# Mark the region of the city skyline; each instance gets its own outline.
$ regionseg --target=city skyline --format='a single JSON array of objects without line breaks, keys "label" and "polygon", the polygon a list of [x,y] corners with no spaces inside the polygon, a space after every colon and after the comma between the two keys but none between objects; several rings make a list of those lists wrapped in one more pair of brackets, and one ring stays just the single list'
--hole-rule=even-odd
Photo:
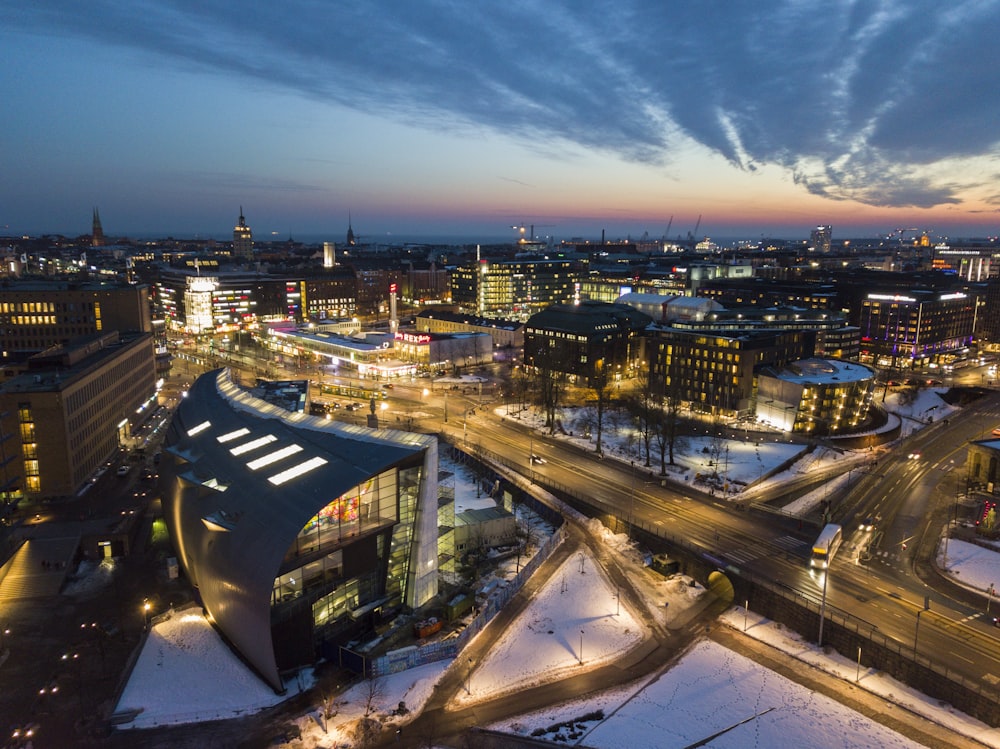
[{"label": "city skyline", "polygon": [[242,205],[257,240],[307,236],[341,239],[350,220],[362,241],[387,242],[398,236],[514,237],[520,224],[557,239],[682,236],[806,238],[817,224],[833,225],[833,239],[882,235],[904,227],[929,232],[934,239],[997,234],[998,99],[988,96],[1000,77],[991,31],[1000,19],[1000,3],[883,3],[875,7],[777,2],[719,9],[643,2],[526,3],[500,8],[459,7],[444,2],[404,8],[384,1],[294,15],[277,6],[183,5],[49,2],[29,7],[1,0],[0,31],[8,73],[0,82],[7,112],[2,147],[8,178],[0,192],[0,233],[89,233],[92,208],[99,208],[107,236],[227,236]]}]

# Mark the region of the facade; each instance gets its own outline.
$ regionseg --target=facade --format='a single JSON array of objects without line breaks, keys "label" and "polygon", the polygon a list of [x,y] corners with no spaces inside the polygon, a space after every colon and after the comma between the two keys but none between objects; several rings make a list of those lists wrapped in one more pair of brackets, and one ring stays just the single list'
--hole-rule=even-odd
[{"label": "facade", "polygon": [[802,330],[715,331],[702,329],[689,329],[673,326],[651,326],[646,332],[646,355],[648,359],[650,383],[653,392],[679,399],[693,410],[734,417],[753,413],[757,372],[767,366],[783,367],[792,362],[812,355],[811,345],[812,337]]},{"label": "facade", "polygon": [[257,272],[235,271],[219,271],[203,275],[200,268],[164,268],[154,286],[154,306],[157,317],[166,321],[168,328],[196,334],[219,332],[277,320],[298,319],[301,315],[301,292],[298,282]]},{"label": "facade", "polygon": [[607,384],[634,376],[641,357],[641,337],[643,332],[653,321],[650,316],[626,305],[597,302],[583,302],[577,305],[565,304],[555,305],[532,316],[525,325],[525,364],[530,367],[567,373],[571,379],[587,385],[597,383],[604,377]]},{"label": "facade", "polygon": [[517,541],[516,522],[513,514],[499,507],[466,510],[455,515],[454,543],[456,551],[460,557],[471,551],[514,545]]},{"label": "facade", "polygon": [[22,361],[53,346],[65,346],[75,339],[101,334],[110,331],[151,333],[153,327],[148,286],[111,283],[20,280],[0,286],[0,359],[5,365]]},{"label": "facade", "polygon": [[828,254],[831,250],[832,232],[832,226],[826,225],[820,225],[813,229],[810,234],[810,247],[816,252],[824,254]]},{"label": "facade", "polygon": [[524,327],[523,323],[495,318],[488,318],[440,310],[426,309],[417,314],[415,320],[415,328],[418,333],[487,333],[492,340],[493,347],[497,349],[509,348],[520,349],[524,344]]},{"label": "facade", "polygon": [[526,259],[491,262],[485,260],[479,263],[456,268],[452,273],[452,301],[471,314],[482,316],[496,316],[520,320],[555,304],[565,304],[577,300],[580,271],[576,261],[561,258],[557,259]]},{"label": "facade", "polygon": [[293,414],[254,397],[233,383],[224,369],[199,377],[175,413],[166,437],[161,472],[165,520],[181,566],[197,593],[198,600],[231,645],[275,691],[283,690],[280,671],[336,655],[338,645],[370,632],[402,610],[419,608],[437,594],[437,442],[436,437],[346,425],[299,413]]},{"label": "facade", "polygon": [[946,245],[935,246],[932,262],[932,267],[937,270],[955,274],[966,282],[974,283],[983,282],[996,278],[1000,275],[1000,249],[992,246],[978,247],[953,247]]},{"label": "facade", "polygon": [[922,367],[932,362],[941,362],[973,343],[978,304],[976,296],[962,291],[943,292],[919,289],[907,291],[868,292],[862,299],[857,313],[861,339],[860,361],[878,366],[905,369]]},{"label": "facade", "polygon": [[493,359],[493,341],[489,334],[483,332],[477,333],[419,333],[397,332],[395,336],[394,347],[395,356],[400,360],[415,365],[420,368],[461,368],[491,363]]},{"label": "facade", "polygon": [[253,255],[253,242],[252,231],[247,225],[241,206],[238,222],[233,231],[233,256],[243,261],[248,261],[252,259]]},{"label": "facade", "polygon": [[823,436],[856,432],[867,420],[872,403],[876,372],[861,364],[828,359],[813,358],[794,362],[781,369],[767,369],[758,375],[756,414],[757,420],[787,431]]},{"label": "facade", "polygon": [[698,286],[697,295],[715,300],[727,308],[755,306],[762,307],[778,307],[787,306],[830,311],[843,309],[836,284],[828,282],[787,281],[756,277],[744,279],[721,279],[704,282]]},{"label": "facade", "polygon": [[114,330],[67,347],[57,348],[29,359],[27,372],[5,382],[0,388],[0,430],[11,438],[4,442],[8,463],[3,466],[5,484],[14,480],[22,495],[33,497],[56,497],[73,495],[84,485],[98,468],[121,447],[129,444],[132,430],[152,409],[156,396],[156,375],[153,343],[151,334],[137,334],[123,338]]},{"label": "facade", "polygon": [[357,284],[354,272],[349,268],[335,268],[325,272],[321,275],[311,275],[298,281],[299,301],[301,312],[300,321],[322,321],[352,318],[358,313]]}]

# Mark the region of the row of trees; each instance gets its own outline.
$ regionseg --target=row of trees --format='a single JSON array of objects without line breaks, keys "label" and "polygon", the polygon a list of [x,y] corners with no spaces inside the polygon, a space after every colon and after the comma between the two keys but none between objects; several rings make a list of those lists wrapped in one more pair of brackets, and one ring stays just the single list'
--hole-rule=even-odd
[{"label": "row of trees", "polygon": [[[638,376],[615,402],[611,395],[620,389],[620,383],[613,376],[611,370],[598,362],[595,367],[595,375],[584,389],[593,395],[589,400],[595,407],[595,413],[588,428],[594,438],[594,451],[603,456],[606,419],[610,407],[614,404],[625,409],[632,418],[639,437],[646,467],[652,466],[654,458],[658,461],[661,476],[666,473],[668,465],[676,465],[675,456],[687,447],[686,435],[692,432],[693,420],[689,418],[687,404],[682,400],[674,378],[668,378],[665,388],[656,382],[648,367],[641,370]],[[545,428],[553,435],[559,427],[558,415],[570,387],[569,379],[558,363],[539,356],[534,367],[516,367],[508,374],[502,386],[505,398],[519,410],[532,405],[542,409]]]}]

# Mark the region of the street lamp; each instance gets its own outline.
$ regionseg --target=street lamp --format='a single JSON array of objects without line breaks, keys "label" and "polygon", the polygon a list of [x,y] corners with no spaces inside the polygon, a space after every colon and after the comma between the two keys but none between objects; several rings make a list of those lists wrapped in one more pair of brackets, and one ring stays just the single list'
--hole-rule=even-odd
[{"label": "street lamp", "polygon": [[151,607],[151,605],[148,599],[144,599],[143,603],[144,623],[144,629],[148,629],[149,619],[149,614]]},{"label": "street lamp", "polygon": [[583,651],[583,640],[584,630],[580,629],[580,663],[582,666],[584,662]]},{"label": "street lamp", "polygon": [[829,570],[828,569],[823,572],[823,584],[819,626],[818,639],[817,643],[818,647],[822,647],[823,628],[825,615],[825,609],[827,590],[827,582],[829,574]]}]

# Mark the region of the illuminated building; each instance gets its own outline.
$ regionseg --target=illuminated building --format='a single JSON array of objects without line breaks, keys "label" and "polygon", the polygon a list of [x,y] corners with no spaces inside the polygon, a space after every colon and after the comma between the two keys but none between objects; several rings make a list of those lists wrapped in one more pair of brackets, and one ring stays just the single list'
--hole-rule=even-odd
[{"label": "illuminated building", "polygon": [[251,230],[246,223],[241,206],[238,222],[233,231],[233,253],[234,257],[246,261],[251,260],[253,256],[253,239]]},{"label": "illuminated building", "polygon": [[72,495],[88,482],[93,473],[121,447],[130,445],[133,427],[144,421],[155,405],[156,380],[153,343],[151,334],[119,335],[115,330],[81,340],[72,346],[56,347],[29,359],[26,372],[0,385],[0,422],[3,434],[13,436],[4,442],[6,457],[13,458],[3,469],[21,477],[18,485],[25,496],[55,497]]},{"label": "illuminated building", "polygon": [[766,366],[783,367],[796,360],[812,355],[811,336],[804,330],[742,330],[730,331],[668,325],[653,325],[646,332],[646,355],[649,362],[651,387],[654,392],[675,398],[696,411],[733,417],[753,414],[757,371]]},{"label": "illuminated building", "polygon": [[874,370],[861,364],[836,360],[814,358],[793,362],[782,368],[766,369],[759,374],[756,410],[756,419],[786,431],[820,435],[846,434],[856,431],[866,423],[871,405],[876,374]]},{"label": "illuminated building", "polygon": [[471,314],[506,317],[512,319],[523,319],[552,305],[574,302],[579,296],[580,271],[577,261],[561,259],[526,259],[494,262],[486,261],[457,268],[452,273],[452,301]]},{"label": "illuminated building", "polygon": [[932,362],[943,361],[968,346],[972,341],[976,324],[977,304],[976,296],[960,291],[935,291],[923,289],[904,291],[869,292],[861,298],[858,312],[861,340],[860,361],[880,367],[908,368],[925,366]]},{"label": "illuminated building", "polygon": [[281,671],[325,658],[336,662],[339,645],[367,634],[406,609],[419,608],[437,594],[437,437],[363,428],[300,413],[291,413],[255,397],[231,382],[226,369],[200,376],[175,413],[166,437],[161,473],[165,518],[180,564],[195,589],[197,599],[227,640],[270,686],[281,692]]},{"label": "illuminated building", "polygon": [[653,321],[649,315],[622,304],[609,304],[601,302],[583,302],[577,305],[555,305],[532,316],[525,324],[524,364],[536,369],[562,372],[581,384],[597,383],[603,377],[607,384],[632,377],[641,353],[641,337],[643,332]]},{"label": "illuminated building", "polygon": [[[20,280],[0,287],[0,355],[5,366],[19,362],[52,346],[68,345],[75,339],[114,330],[124,332],[152,332],[152,322],[148,286],[111,283]],[[6,376],[15,373],[4,371]]]}]

